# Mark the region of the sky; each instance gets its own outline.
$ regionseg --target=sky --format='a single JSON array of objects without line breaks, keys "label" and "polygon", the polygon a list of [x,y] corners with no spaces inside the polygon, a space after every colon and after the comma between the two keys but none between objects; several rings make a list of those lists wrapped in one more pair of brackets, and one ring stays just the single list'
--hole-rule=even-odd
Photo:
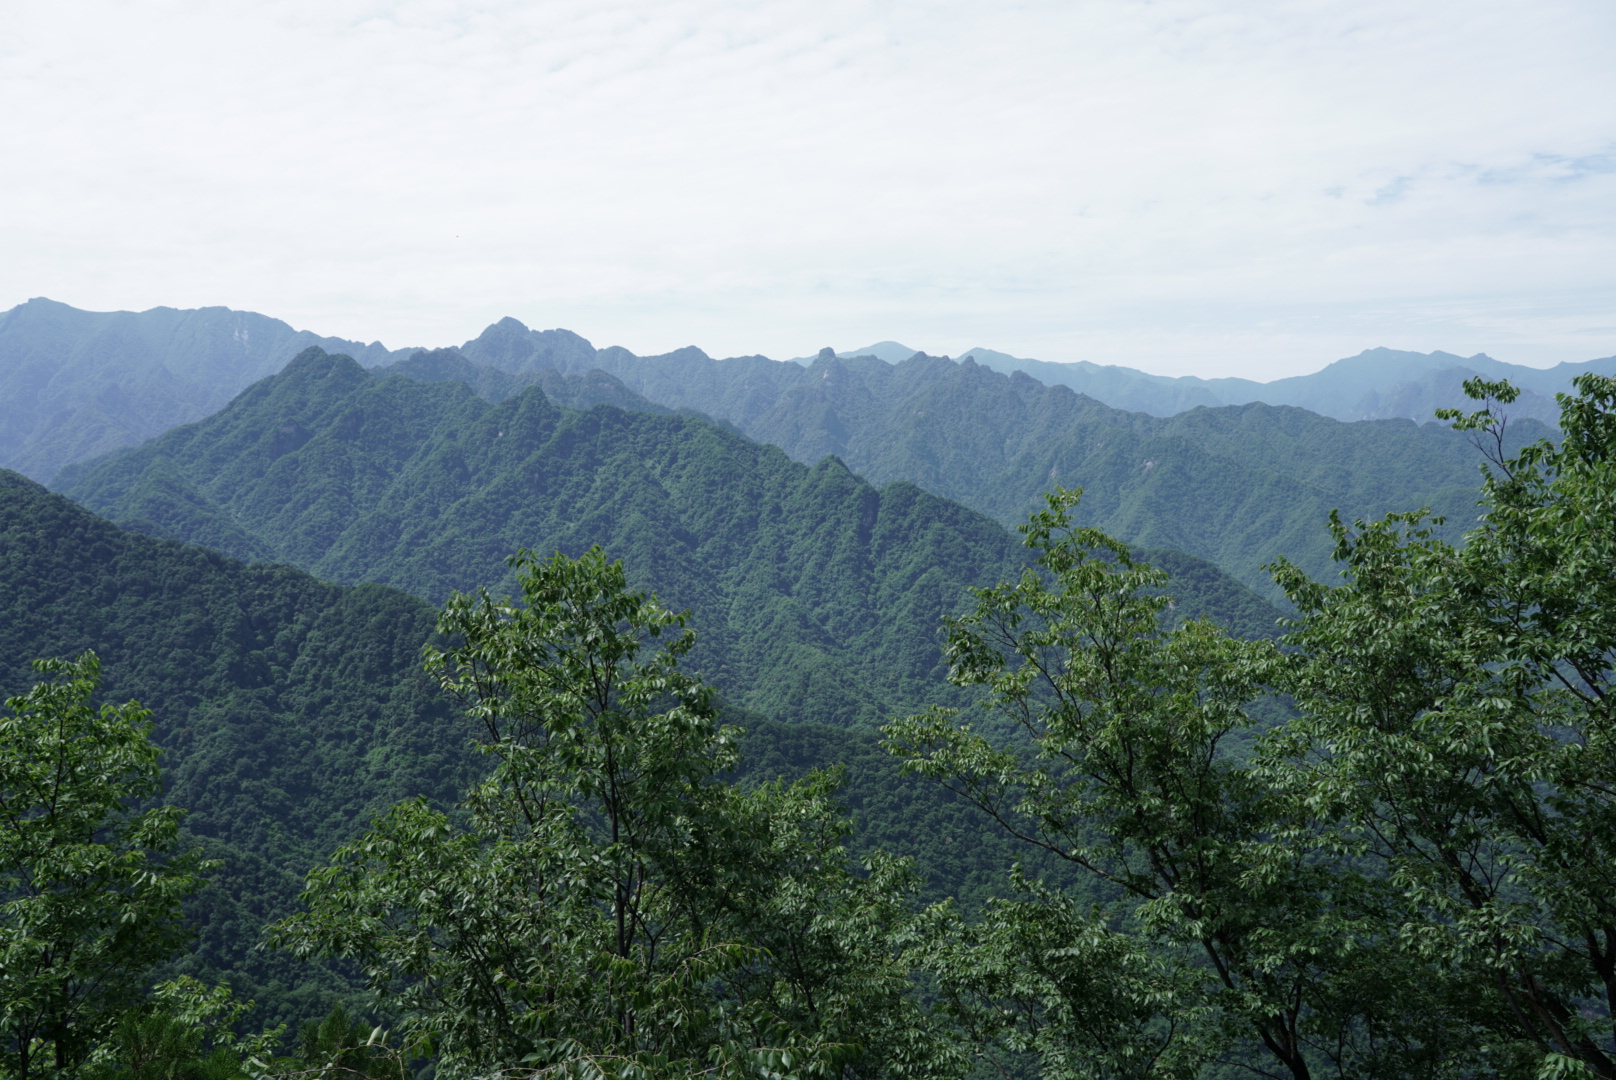
[{"label": "sky", "polygon": [[711,354],[792,357],[890,339],[939,355],[981,346],[1037,359],[1122,364],[1166,375],[1285,377],[1374,346],[1474,354],[1538,366],[1616,354],[1616,8],[1609,0],[1066,0],[1060,2],[616,0],[496,2],[17,0],[0,36],[0,310],[38,295],[94,310],[222,305],[276,316],[303,330],[399,346],[458,344],[503,315],[652,354],[695,343]]}]

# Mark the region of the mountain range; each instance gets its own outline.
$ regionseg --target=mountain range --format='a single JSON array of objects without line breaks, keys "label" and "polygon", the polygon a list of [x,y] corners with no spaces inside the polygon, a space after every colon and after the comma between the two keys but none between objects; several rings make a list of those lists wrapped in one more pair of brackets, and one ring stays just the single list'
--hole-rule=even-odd
[{"label": "mountain range", "polygon": [[[139,448],[64,470],[57,487],[83,505],[131,529],[209,546],[236,557],[288,563],[338,583],[377,582],[441,603],[451,590],[510,586],[504,559],[519,547],[576,554],[595,543],[623,561],[636,585],[656,590],[674,608],[690,608],[702,630],[694,662],[747,710],[784,720],[849,725],[874,721],[947,694],[937,636],[940,619],[969,600],[964,589],[1019,575],[1027,556],[1011,533],[984,515],[900,481],[878,489],[831,455],[811,467],[699,416],[624,410],[605,403],[582,412],[557,405],[534,385],[496,404],[475,395],[464,382],[427,382],[364,369],[354,360],[313,347],[203,422],[177,428]],[[1271,633],[1276,612],[1190,555],[1172,555],[1187,584],[1222,595],[1220,617],[1247,633]],[[1187,613],[1210,607],[1186,592]]]},{"label": "mountain range", "polygon": [[[368,367],[404,361],[421,350],[314,335],[267,316],[220,307],[98,313],[38,297],[0,314],[0,464],[46,483],[65,465],[143,441],[171,427],[207,416],[255,380],[277,371],[309,344],[352,356]],[[1433,409],[1459,400],[1459,385],[1470,373],[1509,378],[1525,391],[1513,414],[1554,422],[1554,398],[1580,370],[1616,371],[1616,357],[1542,369],[1500,363],[1488,357],[1373,349],[1309,375],[1263,383],[1240,379],[1169,378],[1115,366],[1020,359],[985,347],[961,354],[1002,373],[1023,371],[1048,386],[1065,385],[1114,408],[1165,417],[1197,407],[1253,403],[1292,405],[1338,419],[1429,418]],[[691,347],[657,358],[639,358],[621,347],[598,350],[574,333],[550,330],[537,352],[525,346],[513,354],[488,349],[487,333],[460,348],[478,366],[517,376],[548,368],[585,375],[591,367],[616,374],[636,361],[707,356]],[[710,402],[755,390],[774,397],[814,361],[778,362],[757,356],[715,362],[726,379],[743,385],[723,392],[715,385],[691,387],[687,396]],[[869,354],[894,365],[916,354],[894,341],[837,353],[843,360]],[[724,417],[746,408],[713,410],[686,403]],[[644,395],[667,407],[669,395]]]},{"label": "mountain range", "polygon": [[[1003,840],[947,793],[897,769],[870,726],[926,704],[964,700],[945,680],[938,622],[970,602],[969,588],[1020,575],[1030,557],[1011,530],[1053,485],[1085,487],[1079,520],[1105,528],[1172,573],[1170,618],[1209,615],[1243,636],[1273,635],[1279,617],[1262,563],[1284,554],[1318,576],[1329,574],[1328,511],[1367,516],[1426,504],[1449,516],[1451,534],[1473,519],[1479,450],[1446,427],[1397,419],[1347,423],[1289,404],[1200,405],[1167,417],[1119,408],[978,350],[958,361],[890,348],[783,363],[760,357],[713,359],[694,347],[650,358],[506,318],[457,348],[398,350],[308,335],[272,318],[221,309],[93,314],[37,299],[0,316],[0,447],[57,489],[0,469],[0,681],[8,695],[32,682],[28,660],[95,649],[104,662],[103,701],[137,698],[153,709],[169,801],[189,808],[188,835],[225,865],[191,907],[199,942],[176,970],[232,982],[272,1022],[313,1017],[352,992],[351,971],[255,950],[258,928],[294,905],[301,874],[382,808],[414,795],[446,808],[480,767],[460,718],[419,670],[437,604],[453,589],[510,589],[505,557],[519,547],[575,554],[596,543],[671,607],[690,609],[699,640],[690,665],[719,688],[728,714],[748,727],[743,778],[765,779],[841,762],[860,849],[877,844],[918,857],[928,896],[977,901],[996,888],[1013,856]],[[1510,426],[1517,440],[1549,431],[1529,419]]]},{"label": "mountain range", "polygon": [[[506,318],[457,350],[472,370],[494,369],[533,379],[543,371],[608,373],[636,395],[667,408],[697,410],[809,464],[833,455],[876,486],[903,480],[961,503],[1011,526],[1023,521],[1051,486],[1084,487],[1078,518],[1141,546],[1178,549],[1209,560],[1273,601],[1279,598],[1262,566],[1283,554],[1316,575],[1329,574],[1332,545],[1323,524],[1333,509],[1350,520],[1425,506],[1445,517],[1454,537],[1475,521],[1474,492],[1481,456],[1468,439],[1444,426],[1399,420],[1345,423],[1294,407],[1255,404],[1196,409],[1167,418],[1112,408],[1063,386],[1048,386],[1020,371],[1006,375],[978,363],[917,354],[895,364],[871,356],[842,358],[827,349],[805,367],[754,356],[714,360],[695,348],[649,358],[613,348],[595,350],[585,339],[562,330],[535,331]],[[1511,425],[1515,438],[1536,437],[1547,429],[1530,420]]]},{"label": "mountain range", "polygon": [[[1255,403],[1296,406],[1340,421],[1408,419],[1421,423],[1434,419],[1435,410],[1464,402],[1462,383],[1469,378],[1506,379],[1523,392],[1510,409],[1510,416],[1553,424],[1558,418],[1557,393],[1570,392],[1574,376],[1589,371],[1607,375],[1616,373],[1616,356],[1542,369],[1498,361],[1484,354],[1463,357],[1440,351],[1423,353],[1379,347],[1334,362],[1316,372],[1264,382],[1235,378],[1166,377],[1118,366],[1100,365],[1085,361],[1060,363],[1018,358],[991,349],[973,348],[960,355],[1004,373],[1022,371],[1049,385],[1063,385],[1118,408],[1166,417],[1194,408]],[[888,342],[843,355],[856,355],[876,349],[890,364],[904,358],[905,347]]]},{"label": "mountain range", "polygon": [[[1144,547],[1180,550],[1212,562],[1271,601],[1280,599],[1262,566],[1283,554],[1317,575],[1330,573],[1330,543],[1321,523],[1334,508],[1350,519],[1427,505],[1447,518],[1453,536],[1474,519],[1475,448],[1445,427],[1400,421],[1343,423],[1296,408],[1254,404],[1195,409],[1166,418],[1122,410],[1019,371],[1006,374],[979,363],[917,354],[894,364],[875,357],[841,357],[826,349],[806,365],[754,356],[715,360],[694,347],[646,358],[617,347],[599,349],[569,330],[533,330],[505,318],[457,349],[401,350],[329,340],[321,347],[355,357],[357,363],[417,381],[462,383],[495,404],[533,386],[558,405],[583,408],[603,403],[644,414],[696,413],[812,466],[830,456],[878,487],[902,480],[1014,526],[1053,484],[1085,488],[1080,518]],[[284,323],[222,309],[91,315],[48,301],[30,301],[0,320],[0,358],[27,356],[0,369],[19,385],[28,371],[63,407],[49,423],[43,397],[0,398],[0,422],[14,446],[62,489],[74,488],[83,472],[45,463],[137,437],[137,426],[166,431],[184,408],[204,416],[232,381],[244,384],[274,368],[274,351],[307,341]],[[247,557],[271,557],[242,537],[229,515],[213,515],[206,529],[194,520],[181,535]],[[165,408],[144,411],[123,393],[137,367]],[[189,400],[177,388],[176,371],[207,393]],[[1529,423],[1512,425],[1523,438],[1540,431]],[[120,503],[120,521],[142,516]]]}]

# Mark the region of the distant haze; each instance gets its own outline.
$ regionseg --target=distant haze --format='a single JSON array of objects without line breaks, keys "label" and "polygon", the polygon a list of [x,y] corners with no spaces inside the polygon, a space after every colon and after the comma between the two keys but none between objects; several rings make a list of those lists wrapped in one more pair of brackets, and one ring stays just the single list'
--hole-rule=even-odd
[{"label": "distant haze", "polygon": [[257,5],[74,3],[11,5],[0,56],[7,159],[0,175],[0,310],[39,295],[95,310],[220,306],[269,312],[320,334],[400,345],[464,341],[504,314],[654,355],[696,342],[711,353],[794,356],[892,337],[936,355],[983,343],[1017,356],[1126,366],[1170,376],[1283,378],[1377,346],[1539,366],[1616,354],[1616,7],[1607,0],[1158,0],[992,4],[752,0],[488,0],[297,0]]}]

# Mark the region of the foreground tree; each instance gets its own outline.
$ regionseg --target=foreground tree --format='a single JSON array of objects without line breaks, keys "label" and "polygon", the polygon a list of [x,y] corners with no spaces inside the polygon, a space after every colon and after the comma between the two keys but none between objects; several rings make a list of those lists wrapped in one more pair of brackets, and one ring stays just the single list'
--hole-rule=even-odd
[{"label": "foreground tree", "polygon": [[73,660],[40,660],[34,667],[49,678],[6,702],[8,712],[0,715],[0,1075],[19,1077],[72,1074],[145,991],[147,970],[173,953],[186,938],[179,919],[181,901],[197,885],[198,862],[188,855],[174,856],[182,811],[169,806],[137,811],[135,805],[160,793],[156,748],[150,741],[149,713],[135,703],[90,707],[99,681],[99,663],[92,652]]},{"label": "foreground tree", "polygon": [[1278,655],[1269,643],[1234,640],[1206,621],[1164,626],[1166,576],[1134,560],[1125,546],[1097,531],[1070,526],[1076,492],[1057,492],[1023,530],[1039,561],[1020,581],[978,591],[976,609],[947,625],[951,681],[982,691],[982,720],[962,724],[957,710],[935,709],[887,727],[889,746],[911,770],[940,779],[1027,843],[1065,860],[1089,879],[1088,904],[1045,886],[1023,882],[1021,899],[996,903],[988,920],[933,948],[929,960],[960,1016],[1010,1049],[1036,1052],[1046,1075],[1187,1076],[1220,1061],[1305,1080],[1321,1067],[1340,1076],[1441,1075],[1463,1057],[1440,992],[1422,965],[1402,956],[1387,920],[1388,890],[1321,846],[1306,805],[1271,787],[1240,747],[1264,728],[1252,711]]},{"label": "foreground tree", "polygon": [[1561,442],[1544,440],[1506,457],[1502,410],[1517,394],[1508,384],[1471,380],[1465,389],[1485,403],[1478,413],[1445,415],[1477,434],[1493,462],[1482,488],[1486,515],[1460,549],[1436,541],[1418,513],[1349,528],[1332,521],[1347,582],[1329,590],[1282,563],[1276,574],[1302,615],[1290,640],[1299,648],[1281,680],[1302,708],[1302,717],[1274,747],[1274,780],[1295,789],[1333,823],[1342,844],[1395,883],[1407,908],[1407,947],[1491,990],[1474,1013],[1478,1037],[1500,1069],[1579,1068],[1616,1078],[1616,702],[1612,685],[1616,646],[1616,379],[1584,374],[1572,396],[1562,395]]},{"label": "foreground tree", "polygon": [[242,1037],[234,1029],[254,1003],[235,1001],[231,989],[223,986],[208,987],[192,977],[182,976],[156,984],[147,1000],[123,1013],[109,1035],[93,1052],[84,1075],[90,1080],[246,1080],[247,1075],[263,1076],[274,1056],[273,1049],[283,1033],[281,1028]]},{"label": "foreground tree", "polygon": [[[1026,529],[1043,571],[979,594],[976,611],[948,627],[952,676],[1007,722],[967,725],[940,709],[888,728],[892,747],[915,769],[944,780],[1023,839],[1075,864],[1108,888],[1091,907],[1037,882],[981,926],[957,926],[927,956],[961,1017],[1008,1048],[1035,1052],[1046,1074],[1189,1074],[1220,1060],[1266,1075],[1616,1077],[1616,428],[1616,380],[1585,374],[1562,400],[1561,434],[1506,455],[1501,410],[1516,394],[1506,383],[1468,382],[1481,411],[1445,415],[1476,435],[1492,464],[1483,483],[1484,516],[1460,548],[1436,540],[1422,512],[1347,526],[1332,518],[1343,584],[1328,588],[1281,561],[1272,569],[1298,610],[1283,652],[1227,640],[1209,625],[1161,626],[1160,579],[1102,534],[1069,528],[1064,495]],[[1288,694],[1298,714],[1263,733],[1246,707],[1266,687]],[[1250,754],[1228,745],[1242,731],[1257,736]]]},{"label": "foreground tree", "polygon": [[683,618],[626,589],[622,568],[594,550],[577,560],[516,555],[524,603],[498,602],[484,593],[450,599],[439,628],[456,646],[428,657],[444,689],[463,701],[495,768],[466,798],[465,826],[418,801],[401,805],[309,877],[305,913],[277,926],[272,940],[305,955],[318,952],[355,958],[380,996],[402,1014],[411,1048],[438,1056],[447,1075],[583,1073],[632,1076],[827,1075],[846,1068],[868,1076],[937,1071],[947,1056],[910,996],[908,974],[898,959],[913,884],[904,865],[877,857],[864,878],[849,873],[829,777],[741,792],[720,778],[736,762],[735,730],[721,725],[709,690],[677,667],[694,640]]}]

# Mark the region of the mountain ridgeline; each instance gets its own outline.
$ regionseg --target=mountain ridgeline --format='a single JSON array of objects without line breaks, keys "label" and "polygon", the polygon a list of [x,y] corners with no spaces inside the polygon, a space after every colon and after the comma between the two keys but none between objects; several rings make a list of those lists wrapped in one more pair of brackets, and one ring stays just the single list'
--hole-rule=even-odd
[{"label": "mountain ridgeline", "polygon": [[282,368],[297,351],[314,344],[339,350],[375,365],[402,358],[415,350],[393,353],[377,343],[365,344],[298,331],[279,319],[220,307],[184,310],[157,308],[142,312],[90,312],[38,297],[0,314],[0,465],[46,482],[65,464],[137,444],[179,424],[197,420],[217,410],[249,384]]},{"label": "mountain ridgeline", "polygon": [[[602,403],[648,413],[698,412],[812,466],[831,454],[877,486],[903,480],[1015,526],[1054,484],[1086,488],[1079,518],[1142,546],[1181,550],[1211,560],[1272,602],[1280,599],[1263,566],[1283,554],[1315,574],[1331,574],[1324,519],[1335,508],[1348,520],[1427,505],[1448,520],[1444,535],[1455,539],[1475,518],[1473,489],[1480,457],[1465,438],[1442,427],[1392,420],[1346,424],[1295,408],[1255,403],[1199,409],[1221,401],[1263,398],[1345,415],[1374,397],[1370,415],[1426,415],[1430,408],[1464,403],[1459,383],[1469,370],[1514,379],[1528,391],[1514,407],[1517,419],[1549,411],[1548,398],[1578,370],[1606,370],[1615,360],[1538,371],[1471,358],[1372,350],[1310,375],[1263,385],[1239,380],[1171,380],[1115,367],[1043,363],[976,348],[960,364],[883,342],[882,357],[840,356],[827,350],[806,365],[754,356],[715,360],[693,346],[660,356],[639,356],[619,347],[601,348],[566,330],[535,331],[505,318],[457,349],[403,350],[314,338],[273,319],[223,309],[97,314],[38,299],[0,315],[0,371],[6,372],[0,409],[0,463],[47,481],[65,466],[207,414],[254,380],[278,370],[302,347],[312,343],[417,381],[461,382],[496,404],[533,385],[558,404],[579,409]],[[225,517],[188,537],[246,555],[265,556]],[[1529,441],[1542,431],[1522,420],[1511,431]]]},{"label": "mountain ridgeline", "polygon": [[[278,319],[219,307],[188,310],[157,308],[142,312],[87,312],[41,297],[0,313],[0,464],[47,483],[63,466],[150,438],[169,427],[206,416],[258,378],[274,373],[309,344],[353,356],[367,366],[406,364],[416,377],[465,379],[483,396],[497,399],[533,382],[546,370],[582,375],[597,370],[617,375],[630,391],[590,388],[583,392],[618,394],[613,403],[629,408],[634,393],[667,408],[693,408],[741,424],[776,405],[784,391],[802,384],[813,359],[779,362],[758,355],[714,362],[697,348],[643,358],[617,346],[599,350],[569,330],[530,331],[514,320],[501,320],[453,353],[437,349],[424,364],[412,361],[420,349],[395,349],[298,331]],[[1499,362],[1481,353],[1471,357],[1374,348],[1309,374],[1263,383],[1234,378],[1168,377],[1092,362],[1051,363],[975,347],[961,355],[1006,375],[1020,371],[1051,387],[1064,386],[1117,409],[1166,418],[1191,409],[1255,403],[1296,406],[1339,420],[1408,418],[1429,421],[1433,410],[1461,401],[1461,381],[1471,375],[1509,379],[1524,391],[1510,411],[1515,418],[1555,421],[1554,393],[1567,391],[1579,371],[1616,372],[1616,357],[1539,369]],[[893,341],[831,356],[857,361],[870,354],[892,366],[922,355]],[[552,385],[545,392],[567,405],[562,388]]]},{"label": "mountain ridgeline", "polygon": [[[1573,378],[1584,372],[1616,374],[1616,356],[1542,369],[1497,361],[1483,353],[1466,358],[1442,351],[1423,353],[1379,347],[1337,361],[1316,372],[1264,382],[1232,377],[1162,376],[1126,367],[1082,361],[1054,362],[1019,357],[978,346],[958,355],[1005,374],[1023,372],[1050,386],[1065,386],[1116,408],[1167,417],[1196,408],[1259,403],[1296,406],[1341,421],[1411,419],[1418,423],[1433,420],[1435,411],[1463,399],[1462,383],[1468,378],[1507,379],[1523,392],[1507,411],[1517,419],[1529,418],[1553,425],[1558,420],[1557,393],[1571,393]],[[921,353],[895,341],[883,341],[871,346],[834,353],[843,360],[871,356],[895,365]]]},{"label": "mountain ridgeline", "polygon": [[[848,725],[870,723],[947,694],[938,636],[941,617],[968,603],[967,588],[1019,575],[1027,558],[1014,535],[981,514],[902,482],[878,490],[831,456],[810,467],[700,417],[627,411],[606,404],[580,412],[559,407],[535,385],[495,405],[478,397],[462,381],[430,383],[368,373],[353,360],[314,348],[207,420],[171,431],[140,449],[65,471],[58,486],[81,504],[129,528],[213,547],[235,557],[286,562],[336,582],[380,582],[440,603],[451,590],[510,586],[503,560],[518,547],[576,555],[595,543],[624,562],[633,582],[692,612],[701,637],[692,663],[746,710],[783,720]],[[1213,611],[1242,634],[1271,634],[1276,612],[1199,560],[1171,554],[1182,565],[1183,614]]]},{"label": "mountain ridgeline", "polygon": [[[1085,489],[1077,519],[1142,546],[1181,550],[1209,560],[1271,600],[1279,598],[1263,566],[1283,555],[1317,576],[1329,574],[1332,543],[1323,525],[1332,509],[1350,520],[1425,506],[1447,518],[1446,532],[1455,538],[1476,520],[1474,487],[1482,457],[1467,437],[1442,426],[1392,420],[1348,424],[1294,408],[1259,404],[1195,410],[1168,418],[1126,412],[1018,372],[1007,375],[973,362],[917,355],[894,365],[873,357],[842,358],[826,350],[807,368],[756,357],[713,360],[693,347],[658,357],[640,357],[616,348],[598,350],[567,330],[532,331],[506,318],[460,349],[467,372],[494,369],[527,379],[549,370],[579,376],[595,370],[617,377],[628,391],[668,408],[699,410],[810,465],[831,454],[876,485],[905,480],[1014,526],[1024,520],[1054,484]],[[1512,438],[1533,439],[1545,429],[1529,420],[1512,426]],[[424,365],[416,361],[401,370],[415,377]]]}]

